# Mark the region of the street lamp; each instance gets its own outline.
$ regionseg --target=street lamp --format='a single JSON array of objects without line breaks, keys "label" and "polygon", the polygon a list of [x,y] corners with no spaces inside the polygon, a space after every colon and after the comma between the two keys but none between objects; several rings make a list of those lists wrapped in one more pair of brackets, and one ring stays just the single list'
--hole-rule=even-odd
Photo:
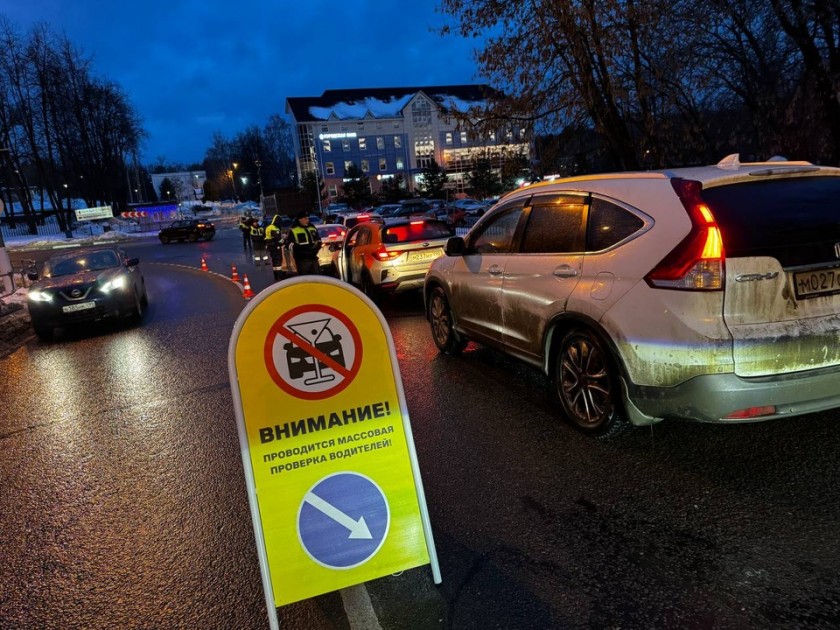
[{"label": "street lamp", "polygon": [[238,168],[238,163],[234,162],[232,164],[233,169],[230,169],[227,171],[230,178],[233,190],[233,195],[235,204],[238,200],[237,190],[236,187],[234,173],[235,169]]}]

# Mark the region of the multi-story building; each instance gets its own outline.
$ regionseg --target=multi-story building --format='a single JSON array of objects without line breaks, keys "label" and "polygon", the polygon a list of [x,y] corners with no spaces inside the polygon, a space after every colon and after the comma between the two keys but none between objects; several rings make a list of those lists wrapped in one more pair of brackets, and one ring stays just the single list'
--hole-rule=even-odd
[{"label": "multi-story building", "polygon": [[449,86],[327,90],[319,97],[293,97],[287,99],[286,113],[291,116],[295,127],[294,148],[299,178],[314,171],[319,180],[324,182],[330,199],[337,198],[349,167],[354,165],[369,177],[372,192],[376,193],[384,180],[401,174],[408,190],[417,191],[422,181],[422,171],[434,159],[448,175],[448,187],[453,194],[466,190],[467,176],[479,159],[489,159],[493,168],[499,171],[504,161],[514,156],[531,157],[531,130],[523,128],[504,128],[479,136],[462,123],[456,114],[466,114],[474,107],[481,108],[495,91],[486,85]]}]

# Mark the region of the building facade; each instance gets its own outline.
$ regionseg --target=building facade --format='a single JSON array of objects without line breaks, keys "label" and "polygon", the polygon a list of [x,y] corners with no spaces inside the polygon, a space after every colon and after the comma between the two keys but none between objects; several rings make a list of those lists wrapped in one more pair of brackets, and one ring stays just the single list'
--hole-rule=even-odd
[{"label": "building facade", "polygon": [[447,174],[447,187],[451,197],[467,189],[467,177],[479,159],[489,159],[493,170],[500,170],[506,160],[520,156],[531,158],[532,130],[523,128],[503,128],[480,136],[470,131],[456,116],[484,106],[494,91],[486,85],[451,86],[328,90],[319,97],[295,97],[287,99],[286,112],[292,119],[294,130],[294,149],[299,178],[314,172],[319,180],[324,182],[330,201],[338,197],[349,168],[353,165],[368,176],[373,194],[379,191],[384,181],[401,175],[409,193],[418,190],[422,183],[422,171],[434,159]]}]

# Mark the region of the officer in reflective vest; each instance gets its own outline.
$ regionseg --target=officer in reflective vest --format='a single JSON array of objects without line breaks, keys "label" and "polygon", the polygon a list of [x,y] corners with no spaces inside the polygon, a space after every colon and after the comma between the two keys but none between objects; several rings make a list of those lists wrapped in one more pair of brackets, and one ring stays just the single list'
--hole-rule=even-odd
[{"label": "officer in reflective vest", "polygon": [[250,232],[253,249],[253,257],[255,265],[260,266],[266,257],[265,254],[265,241],[264,243],[265,234],[264,230],[257,219],[255,218],[251,220],[251,227]]},{"label": "officer in reflective vest", "polygon": [[283,279],[285,275],[282,268],[282,250],[281,219],[280,215],[274,215],[271,223],[265,228],[265,245],[271,259],[273,272],[275,281]]},{"label": "officer in reflective vest", "polygon": [[243,246],[246,251],[252,247],[251,240],[251,229],[250,218],[243,215],[240,219],[239,223],[239,227],[242,233],[243,237]]},{"label": "officer in reflective vest", "polygon": [[318,253],[322,245],[320,237],[316,228],[310,224],[309,215],[305,212],[301,212],[297,216],[286,238],[286,245],[291,247],[298,274],[320,274],[318,259]]}]

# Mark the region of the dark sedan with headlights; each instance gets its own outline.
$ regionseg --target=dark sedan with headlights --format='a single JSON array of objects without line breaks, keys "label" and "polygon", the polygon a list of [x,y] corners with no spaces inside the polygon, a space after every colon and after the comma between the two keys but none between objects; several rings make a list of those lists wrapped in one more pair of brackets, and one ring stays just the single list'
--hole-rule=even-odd
[{"label": "dark sedan with headlights", "polygon": [[111,318],[132,317],[139,322],[142,318],[148,301],[144,278],[137,258],[128,258],[120,248],[104,248],[60,253],[52,256],[44,263],[40,274],[33,272],[28,274],[33,283],[29,288],[27,296],[28,308],[35,333],[42,339],[51,339],[56,328]]},{"label": "dark sedan with headlights", "polygon": [[182,242],[186,240],[190,242],[195,242],[200,239],[210,241],[215,235],[215,228],[214,224],[208,221],[197,219],[187,219],[185,220],[178,220],[160,230],[158,236],[162,244],[167,244],[172,241],[176,240]]}]

